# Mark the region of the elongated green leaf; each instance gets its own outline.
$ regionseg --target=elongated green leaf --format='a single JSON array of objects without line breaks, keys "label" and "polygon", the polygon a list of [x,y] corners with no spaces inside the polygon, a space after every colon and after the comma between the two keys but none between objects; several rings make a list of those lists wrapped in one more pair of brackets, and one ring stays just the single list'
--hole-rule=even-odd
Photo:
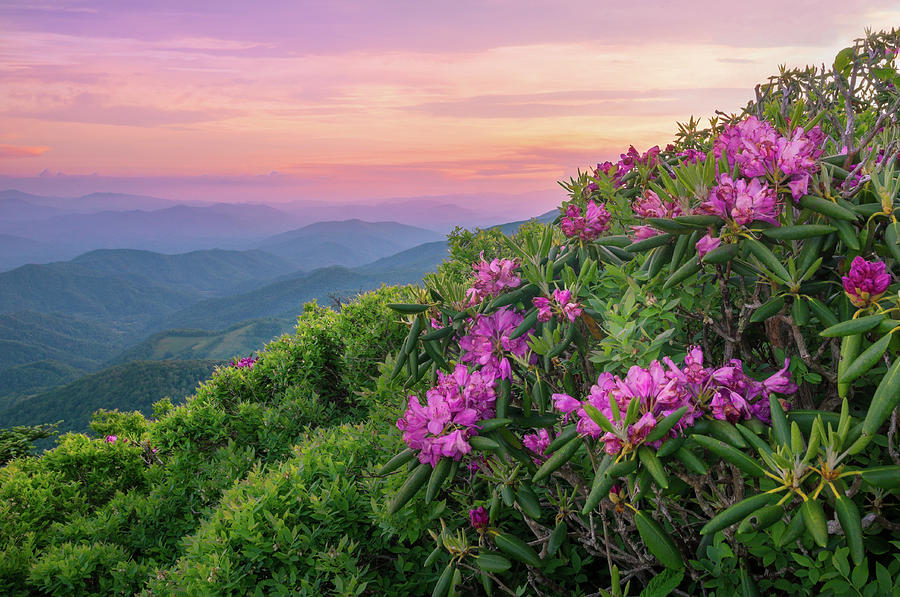
[{"label": "elongated green leaf", "polygon": [[644,252],[671,242],[673,238],[671,234],[660,234],[631,244],[623,248],[630,253],[637,253]]},{"label": "elongated green leaf", "polygon": [[835,509],[850,551],[850,554],[855,564],[859,564],[865,560],[865,551],[863,543],[863,534],[860,516],[859,512],[852,500],[843,494],[836,497],[835,502]]},{"label": "elongated green leaf", "polygon": [[494,573],[504,572],[511,567],[511,562],[506,558],[497,552],[483,551],[475,558],[475,562],[478,567],[483,570]]},{"label": "elongated green leaf", "polygon": [[433,469],[431,473],[426,491],[425,502],[430,503],[434,498],[449,475],[452,459],[448,458],[442,458]]},{"label": "elongated green leaf", "polygon": [[523,513],[533,519],[538,520],[541,516],[541,509],[538,497],[530,487],[522,484],[516,493],[516,501]]},{"label": "elongated green leaf", "polygon": [[765,476],[765,471],[762,466],[741,452],[722,441],[706,436],[694,434],[692,439],[715,454],[734,465],[742,471],[754,477],[761,477]]},{"label": "elongated green leaf", "polygon": [[683,265],[667,279],[663,286],[664,290],[678,284],[686,280],[701,270],[701,266],[697,261],[692,259]]},{"label": "elongated green leaf", "polygon": [[900,466],[893,465],[879,467],[869,468],[862,470],[862,477],[868,483],[879,488],[891,490],[900,489]]},{"label": "elongated green leaf", "polygon": [[740,248],[738,244],[725,244],[709,251],[702,259],[702,263],[715,264],[723,264],[735,258]]},{"label": "elongated green leaf", "polygon": [[844,321],[829,327],[822,331],[820,335],[824,337],[840,337],[864,333],[878,326],[885,318],[884,314],[880,313]]},{"label": "elongated green leaf", "polygon": [[744,242],[748,247],[752,254],[772,273],[780,279],[785,285],[790,285],[791,277],[780,261],[765,245],[754,239],[745,239]]},{"label": "elongated green leaf", "polygon": [[397,303],[391,303],[386,306],[391,309],[400,313],[407,314],[417,314],[426,311],[430,305]]},{"label": "elongated green leaf", "polygon": [[869,371],[874,366],[879,362],[891,341],[892,336],[889,332],[870,346],[864,351],[843,371],[843,375],[839,375],[838,379],[839,383],[850,383]]},{"label": "elongated green leaf", "polygon": [[565,541],[568,535],[568,528],[565,520],[561,520],[555,527],[549,539],[547,549],[547,556],[553,556],[557,552],[559,548]]},{"label": "elongated green leaf", "polygon": [[807,530],[818,545],[823,548],[827,547],[828,537],[826,517],[822,505],[816,500],[812,499],[808,499],[800,506],[800,513],[806,526]]},{"label": "elongated green leaf", "polygon": [[398,469],[416,457],[417,452],[407,448],[390,459],[378,472],[379,475],[386,475]]},{"label": "elongated green leaf", "polygon": [[647,548],[666,568],[675,569],[682,569],[685,565],[680,551],[670,536],[662,528],[659,524],[643,511],[635,513],[635,522],[639,533]]},{"label": "elongated green leaf", "polygon": [[702,535],[713,534],[745,518],[756,511],[777,501],[780,499],[778,495],[774,494],[763,493],[748,497],[733,505],[718,514],[704,525],[700,532]]},{"label": "elongated green leaf", "polygon": [[763,230],[762,234],[768,238],[780,241],[789,241],[807,239],[820,236],[824,236],[838,230],[835,226],[816,224],[800,224],[802,225],[785,226]]},{"label": "elongated green leaf", "polygon": [[761,322],[771,317],[780,311],[783,307],[785,303],[785,296],[776,296],[769,299],[758,308],[754,312],[750,319],[751,324]]},{"label": "elongated green leaf", "polygon": [[658,486],[663,489],[668,488],[668,481],[662,464],[654,452],[648,446],[641,446],[638,450],[638,456],[642,464],[652,477]]},{"label": "elongated green leaf", "polygon": [[501,532],[494,535],[494,542],[501,551],[515,559],[535,568],[541,567],[542,562],[533,548],[516,536]]},{"label": "elongated green leaf", "polygon": [[550,476],[556,470],[562,466],[571,459],[579,448],[584,444],[579,437],[575,437],[564,446],[552,454],[540,467],[533,477],[532,481],[536,483]]},{"label": "elongated green leaf", "polygon": [[833,202],[823,198],[810,195],[806,195],[799,200],[800,206],[835,219],[851,222],[857,220],[857,215],[853,212]]},{"label": "elongated green leaf", "polygon": [[429,478],[432,472],[432,466],[421,462],[410,474],[407,479],[397,492],[390,504],[389,509],[389,514],[395,514],[419,491]]},{"label": "elongated green leaf", "polygon": [[900,401],[900,357],[897,357],[877,388],[870,404],[862,429],[864,435],[874,435]]},{"label": "elongated green leaf", "polygon": [[671,413],[660,421],[657,424],[644,440],[647,442],[653,442],[663,438],[680,420],[687,411],[687,407],[682,407]]}]

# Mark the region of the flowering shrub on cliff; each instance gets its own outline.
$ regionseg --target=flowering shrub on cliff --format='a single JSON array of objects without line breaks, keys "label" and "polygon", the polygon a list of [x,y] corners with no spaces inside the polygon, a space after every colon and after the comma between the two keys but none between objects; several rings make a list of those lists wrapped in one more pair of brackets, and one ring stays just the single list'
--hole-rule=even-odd
[{"label": "flowering shrub on cliff", "polygon": [[[431,277],[423,303],[394,305],[411,326],[393,373],[411,386],[433,380],[426,405],[413,395],[399,425],[408,449],[384,465],[385,475],[411,463],[389,509],[396,513],[426,485],[425,502],[442,501],[441,528],[429,561],[443,568],[433,594],[505,593],[626,595],[630,584],[661,595],[677,589],[682,594],[890,594],[899,571],[900,461],[896,447],[900,393],[900,228],[894,211],[900,207],[900,128],[895,57],[900,38],[892,33],[872,35],[840,53],[832,69],[787,71],[763,86],[742,114],[712,120],[707,130],[694,120],[682,126],[676,144],[642,153],[633,147],[615,163],[607,162],[562,184],[569,194],[556,221],[537,234],[504,241],[502,258],[516,265],[515,284],[496,284],[503,261],[482,259],[473,272],[478,284],[463,302],[448,278]],[[426,332],[425,317],[442,322]],[[465,385],[477,376],[471,397]]]}]

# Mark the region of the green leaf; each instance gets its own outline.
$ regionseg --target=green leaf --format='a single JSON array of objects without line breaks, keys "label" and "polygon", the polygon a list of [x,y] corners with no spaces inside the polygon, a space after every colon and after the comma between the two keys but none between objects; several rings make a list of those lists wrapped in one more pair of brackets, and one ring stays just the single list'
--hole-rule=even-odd
[{"label": "green leaf", "polygon": [[400,313],[407,314],[417,314],[428,310],[429,306],[430,305],[397,303],[391,303],[386,306],[391,309]]},{"label": "green leaf", "polygon": [[640,597],[666,597],[672,593],[681,584],[684,574],[683,569],[676,569],[666,568],[661,573],[656,575],[644,588],[640,594]]},{"label": "green leaf", "polygon": [[648,446],[640,446],[637,452],[640,460],[643,465],[653,478],[656,483],[660,488],[664,489],[668,488],[668,481],[662,465],[655,453]]},{"label": "green leaf", "polygon": [[494,542],[501,551],[515,559],[535,568],[541,567],[541,561],[534,549],[517,537],[508,533],[498,532],[494,537]]},{"label": "green leaf", "polygon": [[769,299],[758,308],[754,312],[750,319],[751,324],[761,322],[771,317],[780,311],[783,307],[785,303],[785,296],[776,296]]},{"label": "green leaf", "polygon": [[766,268],[786,285],[790,285],[791,277],[780,261],[765,245],[754,239],[745,239],[744,242],[748,247],[751,252]]},{"label": "green leaf", "polygon": [[719,440],[709,437],[695,434],[691,438],[704,447],[737,467],[742,471],[752,476],[757,478],[765,476],[765,469],[755,461],[751,459],[742,452]]},{"label": "green leaf", "polygon": [[390,504],[389,511],[390,514],[395,514],[419,491],[429,478],[432,472],[432,467],[424,463],[420,463],[411,473],[399,490],[398,490]]},{"label": "green leaf", "polygon": [[700,532],[703,535],[713,534],[747,517],[753,513],[779,500],[779,496],[775,494],[762,493],[744,499],[731,506],[714,517],[704,525]]},{"label": "green leaf", "polygon": [[817,500],[812,499],[808,499],[800,506],[800,513],[806,526],[807,530],[818,545],[823,548],[827,547],[828,537],[826,518],[822,506]]},{"label": "green leaf", "polygon": [[687,407],[681,407],[658,422],[645,439],[646,442],[653,442],[663,438],[680,420],[687,411]]},{"label": "green leaf", "polygon": [[475,558],[475,562],[478,567],[483,570],[494,573],[504,572],[511,567],[511,562],[499,553],[490,551],[483,551]]},{"label": "green leaf", "polygon": [[630,244],[623,249],[631,253],[637,253],[644,252],[671,242],[673,237],[668,234],[661,234]]},{"label": "green leaf", "polygon": [[788,226],[766,229],[761,232],[764,236],[771,239],[781,241],[790,241],[807,239],[819,236],[824,236],[838,230],[835,226],[815,224],[802,224],[800,225]]},{"label": "green leaf", "polygon": [[870,346],[864,351],[844,370],[843,375],[838,376],[839,383],[849,383],[855,380],[867,372],[880,361],[892,338],[892,334],[888,333]]},{"label": "green leaf", "polygon": [[556,470],[562,466],[571,459],[579,448],[583,445],[581,438],[576,436],[572,439],[564,446],[552,454],[541,466],[532,478],[532,482],[536,483],[550,476]]},{"label": "green leaf", "polygon": [[823,337],[841,337],[864,333],[878,326],[885,317],[885,315],[881,313],[871,315],[845,321],[839,323],[831,326],[819,333]]},{"label": "green leaf", "polygon": [[648,550],[667,568],[679,570],[684,568],[684,562],[680,551],[671,538],[656,521],[642,511],[638,511],[634,518],[638,531]]},{"label": "green leaf", "polygon": [[836,219],[850,222],[854,222],[857,218],[857,214],[834,202],[827,199],[810,195],[806,195],[800,199],[798,203],[802,207]]}]

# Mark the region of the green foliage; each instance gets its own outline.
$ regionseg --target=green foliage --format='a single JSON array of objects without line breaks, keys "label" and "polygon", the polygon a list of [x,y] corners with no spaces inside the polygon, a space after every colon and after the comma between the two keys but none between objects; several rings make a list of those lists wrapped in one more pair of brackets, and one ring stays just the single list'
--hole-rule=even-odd
[{"label": "green foliage", "polygon": [[51,437],[56,434],[58,425],[54,423],[35,426],[18,426],[0,430],[0,467],[15,458],[26,456],[34,449],[34,441]]},{"label": "green foliage", "polygon": [[152,592],[167,593],[177,590],[190,595],[213,591],[220,594],[301,594],[307,595],[410,594],[417,594],[417,579],[410,568],[406,579],[386,562],[373,557],[387,549],[388,544],[374,526],[371,508],[378,505],[367,493],[362,473],[381,453],[377,443],[378,432],[370,426],[343,426],[314,431],[295,447],[293,457],[270,469],[256,469],[240,484],[226,492],[214,514],[187,540],[185,553],[172,569],[164,572],[150,586]]}]

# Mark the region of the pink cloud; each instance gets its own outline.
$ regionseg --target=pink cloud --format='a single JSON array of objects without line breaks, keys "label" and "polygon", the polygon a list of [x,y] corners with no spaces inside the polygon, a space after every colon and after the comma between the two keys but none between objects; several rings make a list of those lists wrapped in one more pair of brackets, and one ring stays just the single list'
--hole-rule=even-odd
[{"label": "pink cloud", "polygon": [[24,146],[0,144],[0,159],[25,158],[38,157],[49,151],[50,147],[42,146]]}]

